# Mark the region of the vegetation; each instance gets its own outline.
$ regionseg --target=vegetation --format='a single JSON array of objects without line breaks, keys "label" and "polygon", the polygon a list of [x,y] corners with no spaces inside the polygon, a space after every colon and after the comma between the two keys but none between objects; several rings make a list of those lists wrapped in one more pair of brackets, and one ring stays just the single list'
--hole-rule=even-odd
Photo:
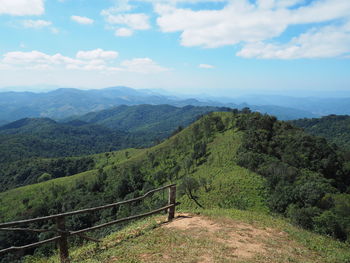
[{"label": "vegetation", "polygon": [[0,175],[0,192],[25,185],[38,183],[61,177],[69,176],[90,170],[95,167],[95,160],[91,157],[73,157],[69,158],[46,159],[38,158],[25,159],[21,161],[11,162],[7,165],[1,165],[2,169]]},{"label": "vegetation", "polygon": [[124,105],[96,112],[92,112],[79,117],[72,117],[66,120],[81,121],[87,123],[100,125],[112,129],[116,129],[136,135],[135,137],[142,138],[137,143],[138,146],[150,146],[156,141],[160,141],[170,136],[173,131],[179,127],[186,127],[193,122],[200,116],[204,115],[210,112],[219,111],[229,111],[229,108],[211,107],[197,107],[193,106],[177,107],[169,105],[143,105],[129,106]]},{"label": "vegetation", "polygon": [[[343,157],[324,139],[311,136],[287,123],[278,121],[273,117],[256,113],[251,113],[249,109],[224,113],[212,113],[204,116],[199,120],[162,143],[151,148],[137,150],[131,149],[115,152],[109,152],[93,156],[94,169],[72,176],[50,180],[0,193],[0,221],[34,217],[104,204],[138,196],[149,190],[170,182],[178,183],[179,188],[179,200],[183,209],[238,209],[258,212],[263,215],[269,212],[277,212],[289,218],[296,225],[346,241],[350,238],[349,191],[349,170]],[[129,207],[121,207],[90,215],[72,217],[67,222],[69,229],[78,229],[163,205],[167,198],[159,193],[146,202]],[[47,235],[28,235],[19,239],[15,233],[0,233],[0,248],[15,244],[18,245],[47,238]],[[49,254],[51,246],[39,248],[35,253]],[[108,234],[107,230],[95,234],[101,236]],[[36,225],[32,227],[43,227],[43,225]],[[39,180],[45,180],[46,175]]]},{"label": "vegetation", "polygon": [[69,156],[77,156],[86,154],[90,154],[115,150],[125,148],[131,144],[132,139],[128,137],[127,133],[117,130],[113,130],[97,125],[86,125],[77,127],[72,125],[62,124],[56,122],[50,119],[22,119],[4,126],[0,128],[0,163],[2,164],[34,157],[43,157],[47,158]]},{"label": "vegetation", "polygon": [[325,139],[311,136],[287,123],[277,121],[274,117],[253,113],[238,116],[236,123],[239,130],[245,131],[242,139],[242,143],[238,152],[238,164],[260,174],[266,178],[269,195],[268,202],[271,210],[286,215],[297,225],[344,240],[350,240],[350,211],[349,206],[350,202],[350,170],[343,157],[337,153],[335,149],[327,143]]},{"label": "vegetation", "polygon": [[[73,119],[63,124],[47,118],[32,119],[28,118],[19,120],[0,127],[0,192],[12,188],[38,182],[37,179],[44,173],[50,174],[52,179],[71,175],[93,169],[91,157],[73,158],[61,158],[53,160],[43,159],[41,158],[49,158],[73,156],[79,156],[96,153],[113,151],[130,147],[147,147],[159,142],[172,134],[174,130],[187,126],[201,115],[214,110],[228,110],[224,108],[204,107],[196,107],[190,106],[181,108],[165,105],[153,106],[149,105],[131,106],[122,106],[99,112],[89,114],[78,119]],[[39,180],[48,179],[48,174]]]},{"label": "vegetation", "polygon": [[[334,143],[339,147],[350,152],[350,116],[344,115],[331,115],[320,118],[302,119],[297,120],[290,122],[296,126],[302,128],[309,133],[314,135],[319,136],[326,138],[329,142]],[[350,154],[347,156],[350,161]]]}]

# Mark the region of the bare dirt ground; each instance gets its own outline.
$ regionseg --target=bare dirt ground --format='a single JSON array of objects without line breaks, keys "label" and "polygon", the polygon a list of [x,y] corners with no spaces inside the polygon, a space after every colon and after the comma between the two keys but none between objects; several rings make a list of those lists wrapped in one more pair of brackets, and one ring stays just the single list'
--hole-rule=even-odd
[{"label": "bare dirt ground", "polygon": [[[180,230],[194,238],[210,240],[218,243],[226,247],[225,253],[222,257],[223,261],[232,262],[296,262],[294,261],[284,261],[283,258],[295,258],[297,261],[297,255],[291,247],[298,248],[298,244],[293,244],[286,233],[270,228],[257,228],[251,225],[239,222],[235,222],[231,220],[225,220],[213,221],[207,218],[201,216],[186,214],[181,214],[173,221],[162,226],[168,229]],[[217,262],[210,252],[204,254],[195,262]]]},{"label": "bare dirt ground", "polygon": [[[140,229],[140,234],[124,242],[120,242],[119,238],[110,240],[111,246],[116,250],[106,250],[106,259],[98,262],[153,263],[249,263],[320,263],[325,262],[316,252],[305,247],[276,226],[266,227],[259,225],[247,223],[227,218],[210,218],[202,215],[181,213],[172,222],[167,222],[166,217],[159,217],[156,221],[156,227],[144,232]],[[116,241],[121,245],[116,246]]]}]

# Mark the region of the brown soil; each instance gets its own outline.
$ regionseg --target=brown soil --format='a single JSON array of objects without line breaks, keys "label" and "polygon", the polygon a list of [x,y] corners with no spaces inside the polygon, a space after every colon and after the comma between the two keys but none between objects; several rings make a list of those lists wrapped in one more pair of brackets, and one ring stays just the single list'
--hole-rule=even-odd
[{"label": "brown soil", "polygon": [[[164,225],[163,227],[171,229],[176,229],[184,231],[193,237],[200,238],[206,238],[225,245],[229,250],[231,255],[225,255],[231,257],[233,262],[251,259],[258,256],[268,258],[270,253],[271,252],[276,253],[278,249],[282,253],[286,252],[283,248],[288,234],[269,228],[257,228],[251,225],[239,222],[235,222],[231,220],[215,222],[201,216],[185,214],[184,213],[171,222]],[[210,255],[202,255],[201,259],[197,262],[212,262]],[[279,244],[276,248],[271,244]]]}]

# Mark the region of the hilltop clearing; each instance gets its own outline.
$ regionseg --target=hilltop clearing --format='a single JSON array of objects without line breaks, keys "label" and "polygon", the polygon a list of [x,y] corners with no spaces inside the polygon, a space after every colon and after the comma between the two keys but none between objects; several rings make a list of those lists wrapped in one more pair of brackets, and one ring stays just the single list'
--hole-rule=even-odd
[{"label": "hilltop clearing", "polygon": [[[129,263],[142,262],[179,262],[183,263],[198,262],[204,263],[209,262],[270,263],[284,263],[288,262],[299,263],[343,263],[350,259],[350,248],[344,244],[294,227],[280,219],[276,219],[265,215],[234,210],[203,210],[196,213],[179,213],[176,219],[171,222],[166,222],[164,216],[159,216],[141,221],[135,223],[123,230],[112,234],[104,239],[99,246],[91,243],[79,248],[71,249],[72,262],[78,263],[117,262]],[[24,263],[54,263],[59,261],[56,255],[50,258],[30,257]]]}]

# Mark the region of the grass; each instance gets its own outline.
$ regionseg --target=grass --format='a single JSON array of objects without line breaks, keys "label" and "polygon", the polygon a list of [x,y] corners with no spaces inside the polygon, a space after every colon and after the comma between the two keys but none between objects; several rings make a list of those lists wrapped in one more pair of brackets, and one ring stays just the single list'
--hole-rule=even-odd
[{"label": "grass", "polygon": [[[269,215],[255,212],[230,209],[214,209],[210,210],[198,210],[196,214],[213,223],[220,230],[213,233],[204,228],[179,229],[170,227],[163,227],[164,216],[157,216],[133,223],[124,229],[106,237],[100,245],[89,243],[78,248],[74,248],[70,251],[72,263],[120,262],[128,263],[145,262],[181,262],[185,263],[198,262],[211,262],[268,263],[272,262],[277,263],[345,263],[350,262],[350,249],[349,245],[294,227],[282,218],[273,217]],[[244,256],[239,250],[244,247],[235,247],[229,241],[238,235],[242,235],[242,240],[235,240],[235,242],[245,242],[244,238],[250,237],[253,244],[246,243],[254,249],[254,243],[259,244],[267,251],[263,252],[258,251],[251,256]],[[48,258],[36,257],[27,257],[24,263],[58,263],[58,256]],[[263,235],[255,235],[250,231],[261,232]],[[264,233],[270,233],[267,239]]]}]

